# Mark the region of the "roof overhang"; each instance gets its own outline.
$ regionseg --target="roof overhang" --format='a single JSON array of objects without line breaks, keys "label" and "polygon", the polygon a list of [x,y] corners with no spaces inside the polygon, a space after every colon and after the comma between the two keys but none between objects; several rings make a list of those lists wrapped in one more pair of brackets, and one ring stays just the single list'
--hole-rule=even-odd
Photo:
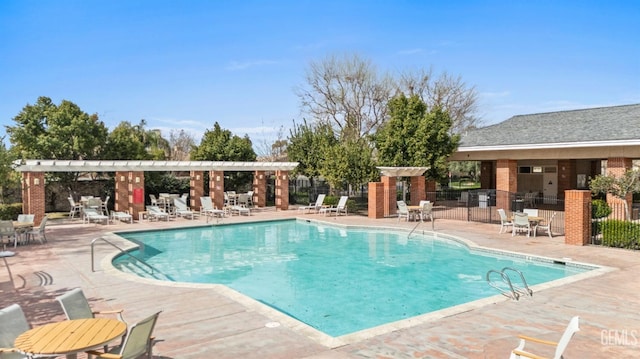
[{"label": "roof overhang", "polygon": [[377,167],[378,170],[380,170],[382,176],[395,177],[408,177],[421,176],[431,167]]},{"label": "roof overhang", "polygon": [[298,162],[246,162],[224,161],[148,161],[126,160],[18,160],[14,162],[14,169],[20,172],[106,172],[129,171],[248,171],[290,171],[297,167]]}]

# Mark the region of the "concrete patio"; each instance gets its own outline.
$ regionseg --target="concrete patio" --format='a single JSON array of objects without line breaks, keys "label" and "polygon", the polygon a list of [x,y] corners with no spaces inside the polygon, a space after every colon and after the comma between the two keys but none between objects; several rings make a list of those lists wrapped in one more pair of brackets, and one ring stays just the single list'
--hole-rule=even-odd
[{"label": "concrete patio", "polygon": [[[640,352],[640,253],[630,251],[589,246],[583,247],[565,245],[563,237],[531,237],[498,234],[499,225],[494,225],[436,219],[435,232],[461,237],[481,246],[605,266],[615,268],[603,274],[535,292],[533,297],[514,301],[498,296],[484,302],[468,306],[456,313],[444,312],[436,318],[427,317],[409,321],[393,327],[380,328],[341,340],[327,340],[277,313],[220,286],[159,282],[135,277],[112,270],[107,263],[116,250],[101,241],[96,245],[95,272],[91,271],[91,241],[105,233],[129,229],[162,228],[205,224],[204,219],[175,219],[168,222],[117,223],[109,225],[53,222],[47,231],[48,243],[19,246],[14,257],[7,257],[0,270],[0,307],[19,303],[33,326],[63,319],[64,315],[55,297],[75,287],[81,287],[96,310],[123,308],[126,320],[132,323],[159,309],[163,310],[155,331],[158,342],[154,349],[155,358],[498,358],[508,358],[510,351],[518,344],[517,333],[558,341],[570,318],[579,314],[581,331],[576,334],[565,353],[565,358],[636,358]],[[302,214],[295,209],[286,211],[265,210],[252,212],[252,216],[236,216],[224,219],[224,223],[294,217],[311,218],[339,224],[412,228],[417,224],[392,218],[373,220],[360,216],[325,217],[315,214]],[[431,223],[419,225],[418,230],[431,230]],[[548,348],[539,348],[536,353],[552,355]],[[116,240],[119,245],[128,246],[125,240]],[[276,322],[279,326],[267,325]]]}]

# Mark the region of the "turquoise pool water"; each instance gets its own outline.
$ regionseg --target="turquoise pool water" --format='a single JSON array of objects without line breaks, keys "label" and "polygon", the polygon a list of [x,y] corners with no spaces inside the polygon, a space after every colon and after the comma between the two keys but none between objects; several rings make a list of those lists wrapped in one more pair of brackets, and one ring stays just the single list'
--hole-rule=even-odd
[{"label": "turquoise pool water", "polygon": [[[118,233],[123,237],[140,243],[140,249],[131,253],[159,270],[169,281],[223,284],[270,306],[331,336],[339,336],[498,294],[484,279],[488,270],[512,267],[523,272],[530,286],[584,272],[585,268],[527,260],[520,257],[473,251],[458,242],[414,235],[408,240],[406,232],[395,232],[388,230],[348,229],[298,220],[222,225],[170,230]],[[114,259],[114,265],[124,271],[134,272],[141,276],[150,276],[130,265],[126,255]]]}]

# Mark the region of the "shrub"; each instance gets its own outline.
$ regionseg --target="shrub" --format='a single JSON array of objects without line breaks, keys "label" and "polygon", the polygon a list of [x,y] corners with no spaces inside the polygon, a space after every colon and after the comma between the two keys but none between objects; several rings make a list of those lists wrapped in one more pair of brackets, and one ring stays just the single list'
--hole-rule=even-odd
[{"label": "shrub", "polygon": [[602,231],[602,244],[606,246],[612,247],[637,249],[640,242],[640,224],[621,220],[608,220],[600,222],[600,226]]},{"label": "shrub", "polygon": [[607,202],[601,199],[596,199],[592,201],[592,217],[593,219],[597,219],[606,217],[610,215],[612,211],[611,207],[609,206]]},{"label": "shrub", "polygon": [[11,204],[0,204],[0,220],[16,220],[18,216],[18,215],[22,213],[22,203],[15,203]]}]

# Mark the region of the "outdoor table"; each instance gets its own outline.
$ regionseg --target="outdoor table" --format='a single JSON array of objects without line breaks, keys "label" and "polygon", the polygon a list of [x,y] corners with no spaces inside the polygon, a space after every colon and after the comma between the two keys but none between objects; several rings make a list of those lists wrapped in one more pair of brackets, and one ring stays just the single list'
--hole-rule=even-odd
[{"label": "outdoor table", "polygon": [[407,208],[411,217],[415,218],[415,220],[418,220],[420,216],[420,214],[422,210],[422,206],[416,205],[408,205]]},{"label": "outdoor table", "polygon": [[125,333],[127,328],[125,323],[116,319],[100,318],[89,318],[85,319],[68,320],[52,323],[28,330],[17,337],[14,344],[15,348],[28,355],[64,355],[68,358],[74,359],[77,358],[77,353],[101,347],[115,339],[122,337]]},{"label": "outdoor table", "polygon": [[14,229],[19,230],[28,229],[33,228],[34,224],[33,222],[27,222],[13,221],[13,223]]}]

